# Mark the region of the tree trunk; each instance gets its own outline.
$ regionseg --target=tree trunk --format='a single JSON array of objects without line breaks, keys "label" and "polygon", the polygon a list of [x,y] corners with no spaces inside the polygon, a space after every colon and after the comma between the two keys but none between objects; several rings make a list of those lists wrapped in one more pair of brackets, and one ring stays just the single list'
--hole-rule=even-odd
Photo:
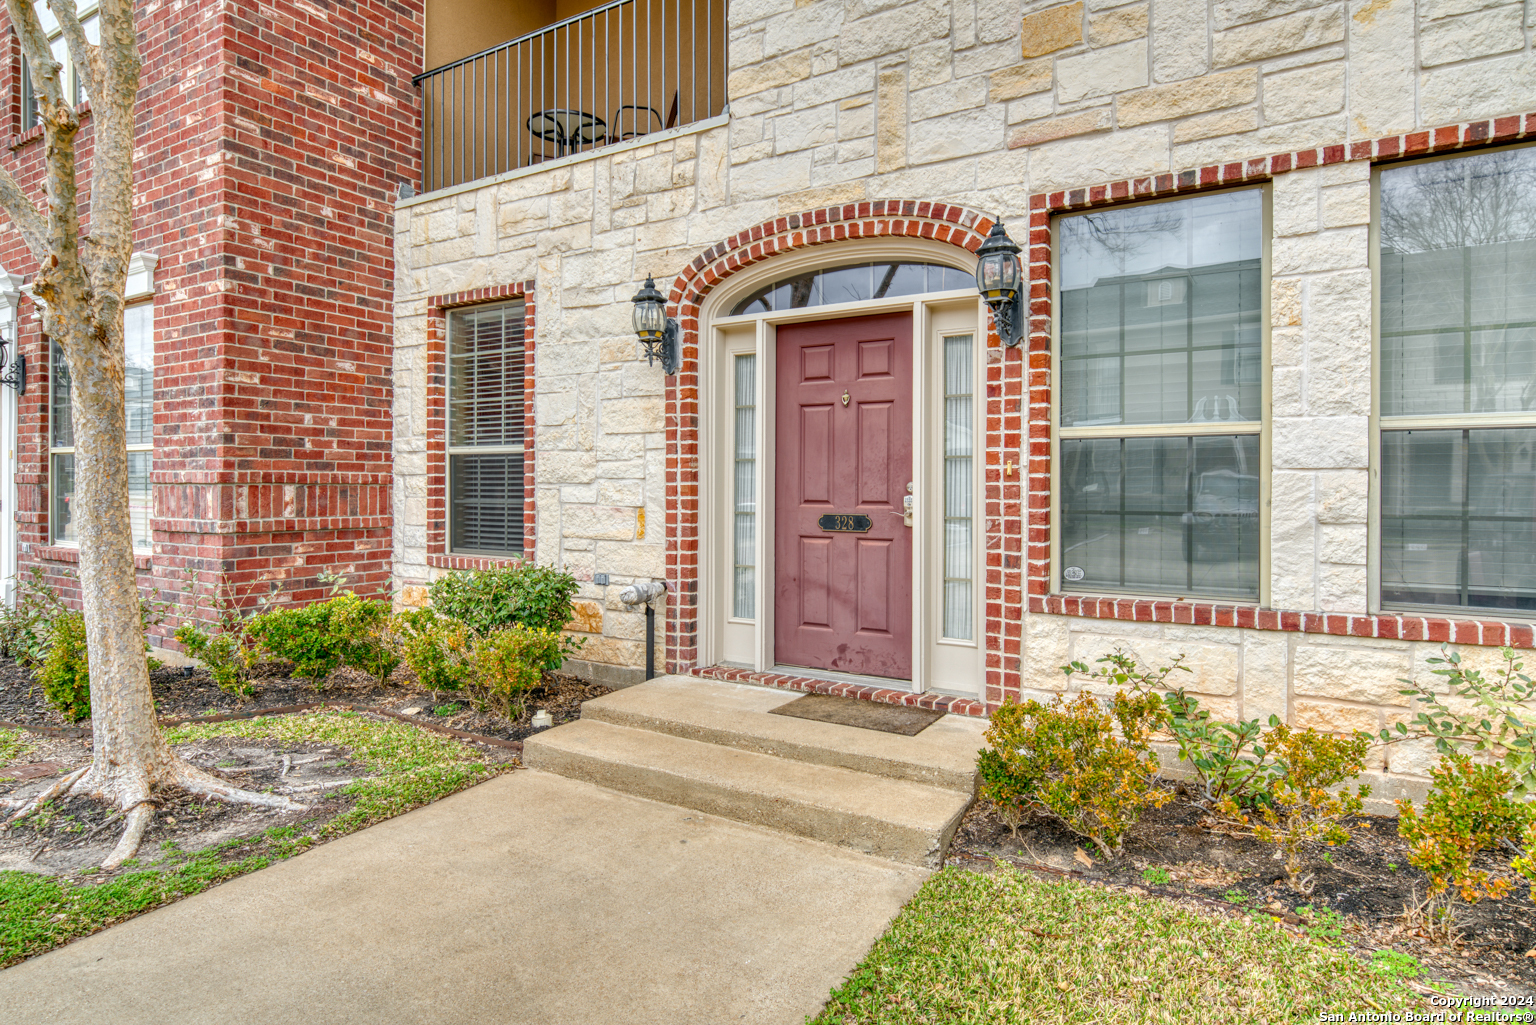
[{"label": "tree trunk", "polygon": [[175,757],[157,727],[145,653],[145,638],[133,559],[125,421],[124,293],[133,237],[132,181],[134,112],[139,84],[140,62],[130,0],[100,0],[100,45],[90,43],[79,21],[74,0],[49,0],[79,79],[91,97],[94,135],[90,234],[81,235],[75,142],[80,123],[33,0],[5,0],[31,72],[44,130],[48,201],[41,210],[0,164],[0,202],[40,265],[32,290],[44,306],[44,333],[61,346],[70,372],[77,489],[73,505],[80,548],[79,572],[87,638],[94,750],[89,771],[73,774],[29,801],[0,800],[0,807],[15,809],[7,824],[41,803],[78,790],[117,805],[125,814],[127,828],[103,867],[114,867],[133,855],[153,815],[153,788],[171,785],[232,801],[289,809],[303,807],[285,798],[239,790]]}]

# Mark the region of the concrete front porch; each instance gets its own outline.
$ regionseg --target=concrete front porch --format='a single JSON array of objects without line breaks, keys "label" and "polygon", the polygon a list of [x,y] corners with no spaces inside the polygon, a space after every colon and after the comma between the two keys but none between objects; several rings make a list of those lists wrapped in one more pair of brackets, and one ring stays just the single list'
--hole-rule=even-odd
[{"label": "concrete front porch", "polygon": [[582,719],[528,739],[524,754],[525,764],[586,782],[910,864],[936,868],[975,791],[975,752],[983,745],[984,720],[948,714],[911,737],[770,713],[801,695],[781,690],[668,675],[585,703]]}]

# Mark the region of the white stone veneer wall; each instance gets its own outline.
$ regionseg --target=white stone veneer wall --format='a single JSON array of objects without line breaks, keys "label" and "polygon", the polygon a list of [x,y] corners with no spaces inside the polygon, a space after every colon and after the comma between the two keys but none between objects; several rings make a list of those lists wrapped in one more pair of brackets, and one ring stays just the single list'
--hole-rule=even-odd
[{"label": "white stone veneer wall", "polygon": [[[1055,4],[1001,0],[735,0],[730,7],[730,123],[404,201],[397,206],[395,563],[402,584],[432,580],[425,549],[425,297],[536,278],[538,560],[567,567],[581,579],[591,659],[634,668],[643,660],[643,618],[617,605],[617,585],[663,574],[664,486],[661,373],[640,360],[627,302],[648,272],[665,288],[688,260],[723,238],[777,215],[868,198],[952,201],[1023,225],[1030,195],[1536,109],[1536,58],[1529,43],[1536,6],[1429,0],[1165,0]],[[1368,268],[1369,164],[1360,162],[1286,173],[1273,182],[1273,506],[1270,541],[1272,606],[1301,611],[1367,611],[1366,534],[1371,294]],[[1282,712],[1318,725],[1377,727],[1399,712],[1396,677],[1421,674],[1427,645],[1217,629],[1129,624],[1028,615],[1025,658],[1032,687],[1058,686],[1065,658],[1094,656],[1117,638],[1188,651],[1201,670],[1198,690],[1252,715]],[[1393,748],[1393,769],[1422,773],[1423,753]],[[607,591],[590,583],[594,570],[614,574]],[[634,536],[639,510],[645,510],[646,537]]]}]

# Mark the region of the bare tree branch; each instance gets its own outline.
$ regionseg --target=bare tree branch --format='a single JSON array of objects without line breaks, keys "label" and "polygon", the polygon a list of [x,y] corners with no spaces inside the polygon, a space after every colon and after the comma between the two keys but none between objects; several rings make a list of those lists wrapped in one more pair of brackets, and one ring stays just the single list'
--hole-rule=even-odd
[{"label": "bare tree branch", "polygon": [[7,0],[8,9],[13,26],[17,31],[30,72],[34,94],[41,100],[47,99],[57,103],[63,103],[63,84],[58,74],[63,66],[53,56],[47,35],[37,15],[34,0]]},{"label": "bare tree branch", "polygon": [[81,83],[88,95],[97,96],[103,75],[101,60],[96,46],[90,43],[79,20],[74,0],[46,0],[58,21]]},{"label": "bare tree branch", "polygon": [[41,260],[47,252],[46,222],[36,205],[24,192],[6,167],[0,163],[0,204],[9,216],[14,226],[22,236],[34,258]]},{"label": "bare tree branch", "polygon": [[[98,321],[115,324],[119,318],[112,305],[121,304],[132,247],[134,108],[138,90],[141,66],[131,0],[103,0],[99,9],[100,45],[94,54],[102,73],[93,91],[92,116],[95,121],[95,156],[92,167],[92,201],[91,234],[85,257],[93,289]],[[75,0],[52,0],[72,5]]]}]

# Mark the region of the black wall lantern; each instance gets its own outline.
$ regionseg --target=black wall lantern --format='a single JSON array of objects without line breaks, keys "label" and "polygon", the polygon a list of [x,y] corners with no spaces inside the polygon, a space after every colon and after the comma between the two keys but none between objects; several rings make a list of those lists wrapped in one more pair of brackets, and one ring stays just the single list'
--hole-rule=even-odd
[{"label": "black wall lantern", "polygon": [[678,322],[666,316],[665,298],[656,288],[652,277],[648,276],[644,286],[633,298],[633,326],[646,351],[648,366],[659,357],[665,375],[676,375],[679,363],[678,338]]},{"label": "black wall lantern", "polygon": [[1020,248],[1006,233],[1000,219],[993,226],[988,237],[977,251],[978,262],[976,278],[981,295],[992,312],[994,325],[999,336],[1008,347],[1018,346],[1024,334],[1024,303],[1020,290],[1022,274],[1019,256]]},{"label": "black wall lantern", "polygon": [[0,384],[9,385],[20,395],[24,395],[26,388],[26,362],[24,354],[17,352],[13,361],[7,361],[7,349],[12,343],[0,330]]}]

